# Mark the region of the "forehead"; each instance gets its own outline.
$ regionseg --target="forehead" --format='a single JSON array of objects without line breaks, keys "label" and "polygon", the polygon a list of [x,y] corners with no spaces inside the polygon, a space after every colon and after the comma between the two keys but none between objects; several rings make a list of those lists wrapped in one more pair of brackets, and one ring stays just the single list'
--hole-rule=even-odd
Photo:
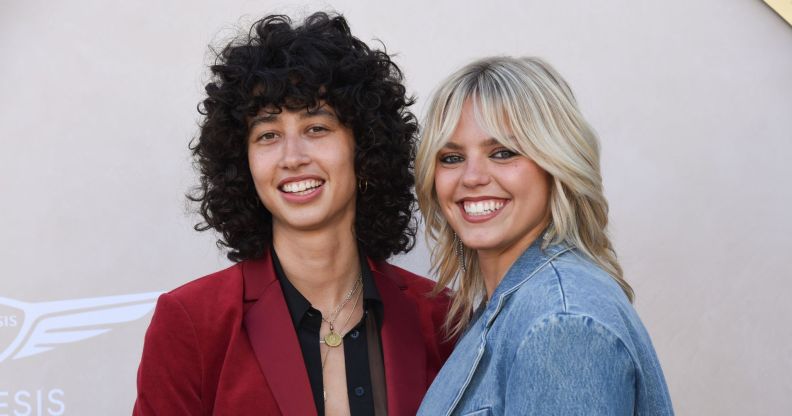
[{"label": "forehead", "polygon": [[261,107],[255,115],[249,118],[248,123],[251,127],[257,124],[264,123],[270,123],[289,118],[307,119],[319,117],[325,118],[338,119],[338,118],[333,108],[325,104],[315,107],[306,107],[296,108],[280,107],[271,104]]},{"label": "forehead", "polygon": [[[489,147],[503,145],[503,140],[510,135],[503,131],[492,131],[483,126],[485,120],[479,113],[480,109],[475,104],[473,100],[467,99],[461,110],[456,114],[452,114],[450,118],[456,115],[456,122],[451,132],[442,143],[441,147],[446,148],[458,149],[464,146],[470,146]],[[450,127],[452,120],[446,120]]]},{"label": "forehead", "polygon": [[281,105],[271,103],[260,106],[256,114],[257,115],[269,115],[290,114],[308,116],[322,115],[325,116],[336,116],[336,113],[333,107],[324,102],[319,102],[314,105],[296,104],[291,105],[288,103]]}]

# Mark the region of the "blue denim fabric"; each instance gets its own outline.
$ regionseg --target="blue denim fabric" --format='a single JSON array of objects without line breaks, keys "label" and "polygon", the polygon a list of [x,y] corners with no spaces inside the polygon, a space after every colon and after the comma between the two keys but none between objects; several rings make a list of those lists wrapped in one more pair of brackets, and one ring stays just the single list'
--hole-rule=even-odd
[{"label": "blue denim fabric", "polygon": [[672,415],[673,411],[664,376],[649,337],[638,316],[618,284],[605,272],[577,250],[559,244],[542,250],[537,240],[513,265],[495,291],[488,304],[478,310],[469,326],[426,394],[418,414],[427,416],[452,415]]}]

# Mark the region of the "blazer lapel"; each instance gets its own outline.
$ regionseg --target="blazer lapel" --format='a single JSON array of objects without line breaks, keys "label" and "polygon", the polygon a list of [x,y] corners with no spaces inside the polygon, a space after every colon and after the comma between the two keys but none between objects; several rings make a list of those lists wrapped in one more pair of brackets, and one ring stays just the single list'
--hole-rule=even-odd
[{"label": "blazer lapel", "polygon": [[383,302],[383,319],[381,331],[382,349],[385,370],[388,410],[389,415],[411,415],[415,413],[422,399],[427,386],[426,351],[423,338],[418,324],[420,321],[416,305],[408,299],[403,292],[406,288],[403,284],[401,277],[389,269],[386,264],[369,261],[374,280]]},{"label": "blazer lapel", "polygon": [[247,262],[243,265],[245,301],[255,300],[255,304],[245,313],[244,324],[256,358],[283,415],[316,415],[316,410],[310,385],[300,347],[288,310],[281,287],[275,276],[269,251],[265,255],[262,259]]}]

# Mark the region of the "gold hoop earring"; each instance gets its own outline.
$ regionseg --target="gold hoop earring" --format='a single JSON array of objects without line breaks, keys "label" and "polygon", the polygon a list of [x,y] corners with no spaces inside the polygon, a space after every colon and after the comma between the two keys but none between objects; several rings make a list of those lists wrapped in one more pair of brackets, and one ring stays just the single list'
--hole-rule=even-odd
[{"label": "gold hoop earring", "polygon": [[366,192],[368,187],[368,183],[366,179],[359,179],[358,182],[358,188],[361,194]]}]

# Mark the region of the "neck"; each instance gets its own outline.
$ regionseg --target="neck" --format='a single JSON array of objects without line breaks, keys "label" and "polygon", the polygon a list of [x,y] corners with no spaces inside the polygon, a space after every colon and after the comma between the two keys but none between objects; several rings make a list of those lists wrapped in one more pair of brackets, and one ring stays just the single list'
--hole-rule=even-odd
[{"label": "neck", "polygon": [[494,291],[502,280],[509,268],[516,258],[512,259],[511,256],[507,256],[499,253],[488,250],[478,250],[478,254],[479,267],[481,271],[484,282],[486,292],[487,300],[491,298]]},{"label": "neck", "polygon": [[357,245],[351,228],[346,232],[332,232],[283,230],[275,223],[273,229],[273,244],[286,277],[303,296],[316,308],[323,312],[334,309],[343,299],[361,273]]},{"label": "neck", "polygon": [[477,250],[479,268],[483,277],[486,292],[487,300],[490,300],[495,290],[511,267],[524,251],[528,249],[535,240],[540,237],[547,226],[549,220],[541,226],[535,228],[518,241],[505,248],[498,248],[487,250]]}]

